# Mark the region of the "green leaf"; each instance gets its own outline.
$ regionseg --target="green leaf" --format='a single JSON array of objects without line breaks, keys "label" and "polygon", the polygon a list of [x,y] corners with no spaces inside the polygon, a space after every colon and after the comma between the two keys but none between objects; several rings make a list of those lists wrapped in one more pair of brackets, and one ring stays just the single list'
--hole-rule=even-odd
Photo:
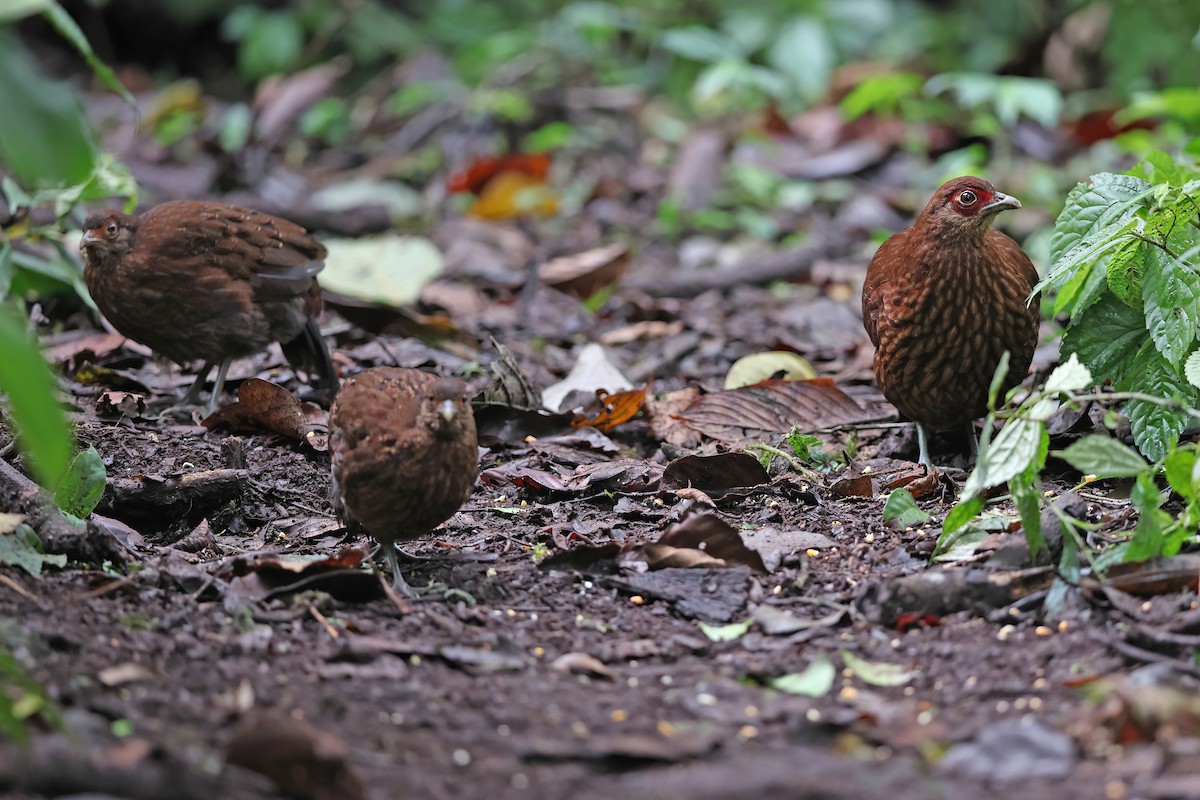
[{"label": "green leaf", "polygon": [[21,450],[29,459],[35,475],[42,486],[55,486],[66,468],[74,448],[70,428],[54,393],[56,384],[47,365],[37,348],[11,313],[4,309],[0,314],[0,351],[4,354],[0,361],[0,390],[6,395]]},{"label": "green leaf", "polygon": [[0,24],[7,24],[45,11],[53,0],[7,0],[0,8]]},{"label": "green leaf", "polygon": [[1179,367],[1191,348],[1200,326],[1200,296],[1197,292],[1200,276],[1159,247],[1149,247],[1146,258],[1146,269],[1143,280],[1144,309],[1146,325],[1157,348],[1173,367]]},{"label": "green leaf", "polygon": [[1125,558],[1130,561],[1140,561],[1164,554],[1164,531],[1173,521],[1170,515],[1158,508],[1162,499],[1151,475],[1139,475],[1131,495],[1131,502],[1141,513]]},{"label": "green leaf", "polygon": [[1121,243],[1109,257],[1105,269],[1108,288],[1120,299],[1132,308],[1141,309],[1143,305],[1143,293],[1142,280],[1145,269],[1146,245],[1138,239],[1130,239]]},{"label": "green leaf", "polygon": [[1118,382],[1137,368],[1136,357],[1137,351],[1147,337],[1144,315],[1111,296],[1105,296],[1089,308],[1076,320],[1072,322],[1064,334],[1061,346],[1062,354],[1075,354],[1081,363],[1088,368],[1098,383],[1109,379]]},{"label": "green leaf", "polygon": [[883,522],[895,522],[898,526],[905,527],[912,526],[929,519],[929,514],[919,508],[910,492],[906,489],[894,489],[889,495],[885,503],[882,514]]},{"label": "green leaf", "polygon": [[1047,380],[1045,387],[1046,392],[1063,392],[1067,393],[1083,391],[1094,386],[1096,382],[1093,378],[1089,369],[1080,362],[1076,353],[1071,353],[1066,361],[1055,368]]},{"label": "green leaf", "polygon": [[884,662],[872,662],[862,659],[847,651],[841,651],[842,659],[846,666],[854,672],[857,677],[865,683],[873,686],[888,687],[902,686],[910,682],[916,674],[915,670],[896,664]]},{"label": "green leaf", "polygon": [[1169,484],[1175,492],[1188,501],[1193,501],[1197,499],[1197,489],[1199,488],[1193,480],[1193,474],[1198,465],[1197,452],[1193,447],[1173,450],[1166,458],[1164,464],[1164,471]]},{"label": "green leaf", "polygon": [[738,639],[748,631],[752,624],[752,620],[748,619],[742,622],[734,623],[721,626],[711,625],[701,621],[696,622],[701,630],[712,642],[726,642]]},{"label": "green leaf", "polygon": [[[1123,409],[1130,423],[1132,433],[1138,449],[1148,458],[1155,461],[1163,459],[1175,443],[1190,417],[1182,411],[1139,400],[1130,400]],[[1188,407],[1195,407],[1198,391],[1167,363],[1153,346],[1147,344],[1137,355],[1139,371],[1116,386],[1120,390],[1131,389],[1159,397],[1174,400]]]},{"label": "green leaf", "polygon": [[813,17],[796,15],[783,25],[776,40],[768,51],[766,57],[767,63],[789,78],[802,98],[813,98],[825,92],[833,68],[836,64],[836,54],[833,50],[829,32],[823,24]]},{"label": "green leaf", "polygon": [[1044,429],[1043,423],[1017,417],[1008,420],[996,438],[986,445],[982,443],[976,466],[964,485],[962,494],[966,497],[971,497],[987,488],[1005,483],[1025,471],[1030,463],[1036,458]]},{"label": "green leaf", "polygon": [[989,387],[987,405],[989,409],[995,410],[998,393],[1002,387],[1009,370],[1011,353],[1006,349],[1002,354],[994,372]]},{"label": "green leaf", "polygon": [[1040,553],[1044,552],[1049,556],[1049,550],[1043,535],[1040,515],[1041,511],[1040,496],[1023,477],[1009,481],[1009,491],[1020,516],[1026,540],[1029,546],[1032,562],[1038,565]]},{"label": "green leaf", "polygon": [[1112,173],[1101,173],[1090,177],[1090,185],[1079,184],[1069,193],[1063,210],[1057,219],[1051,241],[1050,261],[1056,268],[1068,253],[1078,247],[1089,236],[1129,214],[1133,206],[1148,194],[1152,187],[1147,181],[1138,178]]},{"label": "green leaf", "polygon": [[70,15],[56,2],[47,2],[43,15],[61,36],[69,42],[85,59],[101,82],[118,95],[130,106],[135,106],[136,102],[133,97],[118,79],[113,71],[96,55],[86,37]]},{"label": "green leaf", "polygon": [[14,272],[13,261],[13,251],[11,245],[6,241],[0,243],[0,302],[7,298],[12,282]]},{"label": "green leaf", "polygon": [[40,577],[44,566],[64,567],[67,560],[65,555],[46,555],[36,532],[28,524],[21,524],[11,533],[0,534],[0,564],[19,567],[34,577]]},{"label": "green leaf", "polygon": [[94,447],[90,447],[80,452],[70,463],[67,470],[55,489],[54,501],[60,509],[78,519],[86,518],[100,501],[106,486],[106,470],[101,457]]},{"label": "green leaf", "polygon": [[831,660],[822,654],[817,656],[803,672],[786,674],[770,681],[768,685],[774,690],[790,694],[816,698],[827,696],[832,688],[836,675],[836,670]]},{"label": "green leaf", "polygon": [[946,517],[942,525],[943,534],[953,533],[980,514],[985,504],[985,499],[981,496],[973,496],[968,499],[960,500]]},{"label": "green leaf", "polygon": [[4,108],[4,123],[0,125],[0,160],[8,176],[27,189],[78,183],[85,180],[92,172],[96,157],[96,149],[78,99],[65,83],[53,81],[41,73],[9,31],[0,29],[0,91],[0,108]]},{"label": "green leaf", "polygon": [[1192,351],[1184,363],[1183,372],[1186,379],[1195,387],[1200,388],[1200,348]]},{"label": "green leaf", "polygon": [[660,46],[670,52],[688,59],[704,63],[714,63],[727,59],[740,59],[745,55],[734,39],[703,26],[694,25],[670,29],[665,32],[660,40]]},{"label": "green leaf", "polygon": [[324,243],[328,250],[325,267],[320,276],[321,285],[325,290],[360,299],[398,307],[417,301],[423,287],[443,272],[443,258],[441,252],[430,240],[420,237],[385,234],[378,236],[353,239],[326,239]]},{"label": "green leaf", "polygon": [[238,54],[238,70],[244,80],[255,82],[271,74],[287,73],[297,65],[303,48],[304,32],[296,15],[287,11],[262,13],[252,20],[244,36],[240,39]]},{"label": "green leaf", "polygon": [[1066,448],[1054,453],[1084,475],[1093,475],[1099,478],[1134,477],[1142,474],[1151,468],[1144,458],[1132,449],[1113,438],[1098,434],[1093,434],[1076,441]]}]

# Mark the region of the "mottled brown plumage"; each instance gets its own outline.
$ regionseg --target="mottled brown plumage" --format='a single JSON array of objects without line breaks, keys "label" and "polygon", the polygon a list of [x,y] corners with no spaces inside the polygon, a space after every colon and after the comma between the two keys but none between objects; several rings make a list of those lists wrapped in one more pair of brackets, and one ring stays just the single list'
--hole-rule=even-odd
[{"label": "mottled brown plumage", "polygon": [[454,514],[470,496],[478,473],[476,428],[463,382],[412,369],[380,367],[355,375],[345,382],[331,410],[329,420],[334,506],[340,518],[360,524],[382,545],[398,589],[408,591],[401,574],[394,543],[423,536]]},{"label": "mottled brown plumage", "polygon": [[1034,265],[1014,240],[991,227],[997,212],[1021,207],[1017,200],[997,191],[989,182],[974,176],[954,179],[941,186],[913,225],[887,239],[869,264],[862,300],[864,325],[875,348],[874,370],[881,391],[905,416],[918,423],[921,462],[929,466],[925,428],[940,430],[967,424],[986,413],[987,394],[995,370],[1005,349],[1011,353],[1005,391],[1021,382],[1027,372],[1037,340],[1038,302],[1026,303],[1038,278]]},{"label": "mottled brown plumage", "polygon": [[291,363],[317,377],[332,396],[338,379],[315,318],[323,305],[315,275],[323,268],[326,249],[301,226],[264,213],[225,204],[195,201],[161,203],[138,217],[107,209],[86,219],[81,247],[85,262],[84,277],[92,298],[117,331],[180,364],[202,359],[206,363],[187,399],[195,402],[213,364],[221,364],[209,409],[219,396],[230,360],[262,351],[272,341],[279,341]]}]

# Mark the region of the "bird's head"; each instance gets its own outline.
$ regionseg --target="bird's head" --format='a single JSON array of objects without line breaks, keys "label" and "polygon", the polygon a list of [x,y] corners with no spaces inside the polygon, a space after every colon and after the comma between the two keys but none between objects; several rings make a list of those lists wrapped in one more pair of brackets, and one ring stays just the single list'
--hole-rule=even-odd
[{"label": "bird's head", "polygon": [[1015,198],[998,191],[989,181],[973,176],[967,176],[950,180],[941,186],[930,200],[920,217],[919,223],[930,227],[941,237],[982,237],[990,228],[997,213],[1004,210],[1021,208],[1021,203]]},{"label": "bird's head", "polygon": [[441,378],[433,386],[426,403],[425,414],[431,427],[439,438],[451,439],[459,435],[462,431],[471,412],[466,399],[466,386],[462,381],[452,378]]},{"label": "bird's head", "polygon": [[137,230],[137,218],[111,209],[107,209],[88,216],[83,225],[83,234],[80,244],[80,251],[88,265],[101,266],[119,259],[133,249]]}]

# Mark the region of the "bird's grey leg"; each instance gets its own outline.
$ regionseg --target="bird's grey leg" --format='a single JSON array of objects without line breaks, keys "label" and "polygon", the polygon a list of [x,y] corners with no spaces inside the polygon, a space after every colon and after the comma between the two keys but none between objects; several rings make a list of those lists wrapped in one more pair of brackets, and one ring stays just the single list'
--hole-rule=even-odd
[{"label": "bird's grey leg", "polygon": [[384,556],[392,572],[392,583],[393,587],[397,593],[404,597],[411,598],[416,597],[416,594],[404,579],[401,569],[399,552],[392,543],[383,544]]},{"label": "bird's grey leg", "polygon": [[200,396],[213,365],[212,362],[205,362],[195,381],[189,389],[183,401],[185,405],[200,405]]},{"label": "bird's grey leg", "polygon": [[210,399],[207,408],[207,413],[212,414],[220,397],[229,367],[232,359],[226,358],[220,364]]},{"label": "bird's grey leg", "polygon": [[973,422],[967,423],[967,432],[971,461],[973,464],[978,462],[979,450],[979,441],[976,435]]},{"label": "bird's grey leg", "polygon": [[928,471],[933,471],[934,469],[929,453],[927,437],[927,432],[924,426],[920,422],[916,423],[918,436],[919,456],[918,463],[926,467]]}]

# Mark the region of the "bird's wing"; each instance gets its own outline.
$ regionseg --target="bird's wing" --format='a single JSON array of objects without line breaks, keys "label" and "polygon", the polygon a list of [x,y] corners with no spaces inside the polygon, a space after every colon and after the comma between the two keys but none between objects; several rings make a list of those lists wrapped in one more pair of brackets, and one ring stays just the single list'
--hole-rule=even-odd
[{"label": "bird's wing", "polygon": [[242,207],[195,201],[183,201],[157,206],[145,215],[139,229],[139,238],[152,234],[160,244],[158,252],[164,257],[199,261],[206,266],[218,268],[230,276],[251,283],[260,299],[285,299],[305,294],[311,288],[313,278],[324,266],[325,248],[301,226],[274,216]]},{"label": "bird's wing", "polygon": [[889,281],[895,270],[895,260],[903,258],[909,234],[910,228],[895,234],[885,241],[876,252],[869,265],[864,283],[862,297],[862,313],[864,326],[873,345],[878,346],[879,342],[878,329],[878,319],[884,307]]}]

